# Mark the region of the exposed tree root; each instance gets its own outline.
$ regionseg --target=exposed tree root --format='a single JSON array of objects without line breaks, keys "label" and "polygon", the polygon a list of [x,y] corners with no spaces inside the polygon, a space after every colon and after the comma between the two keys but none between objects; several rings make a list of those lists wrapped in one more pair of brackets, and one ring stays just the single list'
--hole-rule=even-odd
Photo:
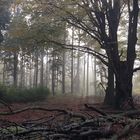
[{"label": "exposed tree root", "polygon": [[[55,112],[55,115],[51,117],[45,117],[35,120],[28,120],[28,122],[15,123],[11,122],[6,122],[6,125],[3,125],[0,129],[0,137],[2,140],[6,139],[10,140],[19,139],[33,139],[35,140],[39,138],[50,140],[91,140],[95,139],[99,140],[103,138],[106,139],[114,140],[118,140],[125,137],[130,134],[131,131],[140,126],[140,119],[136,119],[134,118],[140,116],[140,110],[128,111],[123,113],[117,114],[112,114],[110,115],[101,110],[98,109],[90,105],[86,104],[85,103],[85,107],[98,113],[100,114],[96,117],[92,117],[86,116],[84,112],[73,112],[68,110],[60,109],[53,109],[38,107],[33,107],[25,108],[20,110],[5,112],[1,112],[0,114],[1,116],[18,114],[29,110],[51,112]],[[1,119],[1,124],[5,121]]]}]

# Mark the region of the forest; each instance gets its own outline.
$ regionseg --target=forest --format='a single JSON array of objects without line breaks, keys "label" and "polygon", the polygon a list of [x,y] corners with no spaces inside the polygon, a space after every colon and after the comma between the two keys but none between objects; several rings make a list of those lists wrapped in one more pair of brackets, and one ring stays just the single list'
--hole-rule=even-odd
[{"label": "forest", "polygon": [[140,0],[0,0],[0,140],[140,140],[140,48],[140,11],[139,13],[140,4]]}]

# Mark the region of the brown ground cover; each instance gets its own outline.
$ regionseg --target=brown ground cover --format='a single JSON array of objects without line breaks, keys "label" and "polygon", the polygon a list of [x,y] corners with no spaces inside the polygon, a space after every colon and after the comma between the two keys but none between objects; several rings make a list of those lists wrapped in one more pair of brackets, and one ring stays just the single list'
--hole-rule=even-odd
[{"label": "brown ground cover", "polygon": [[[121,113],[124,111],[116,110],[112,108],[108,108],[107,106],[103,106],[102,102],[102,98],[90,96],[91,97],[87,97],[61,96],[55,97],[49,97],[45,100],[32,103],[14,103],[9,105],[12,111],[11,114],[13,115],[3,114],[1,112],[10,112],[9,108],[8,108],[1,104],[0,107],[0,127],[4,128],[9,126],[14,123],[19,126],[20,125],[32,128],[37,128],[41,129],[47,126],[47,129],[57,129],[60,139],[61,140],[61,136],[65,140],[69,139],[68,136],[72,134],[72,140],[84,140],[80,136],[87,137],[87,140],[96,139],[100,139],[101,134],[103,134],[102,139],[104,136],[107,140],[111,138],[114,140],[120,139],[125,140],[129,139],[133,140],[140,140],[140,120],[139,122],[140,111],[136,113],[135,111],[128,115]],[[62,126],[68,128],[65,130],[75,127],[75,124],[78,129],[74,129],[75,133],[79,133],[80,137],[73,137],[73,132],[69,130],[71,134],[60,135],[59,130]],[[98,122],[96,134],[93,126],[92,126],[94,122]],[[51,132],[51,137],[56,137],[53,131],[53,135]],[[91,121],[91,124],[87,124],[87,120]],[[137,102],[137,109],[139,110],[138,100]],[[83,122],[86,123],[84,127],[82,126]],[[91,134],[95,133],[94,138]],[[20,112],[12,113],[18,110]],[[19,136],[22,134],[16,134]],[[121,114],[117,116],[116,114]],[[114,117],[111,115],[115,115]],[[69,126],[72,124],[73,126]]]},{"label": "brown ground cover", "polygon": [[[29,107],[33,107],[37,106],[49,108],[57,108],[74,111],[79,112],[84,112],[86,111],[84,105],[86,103],[95,104],[93,105],[97,107],[101,107],[102,98],[101,100],[99,97],[91,97],[93,96],[88,97],[84,97],[66,96],[58,96],[56,97],[48,97],[45,101],[41,101],[30,103],[17,103],[9,104],[12,110],[18,110]],[[42,111],[28,110],[29,111],[21,112],[22,113],[12,115],[0,116],[0,119],[4,119],[9,121],[20,122],[21,122],[33,119],[37,119],[43,117],[44,115],[46,116],[50,116],[56,113],[54,112],[46,112]],[[9,112],[9,109],[3,105],[1,103],[0,112]]]}]

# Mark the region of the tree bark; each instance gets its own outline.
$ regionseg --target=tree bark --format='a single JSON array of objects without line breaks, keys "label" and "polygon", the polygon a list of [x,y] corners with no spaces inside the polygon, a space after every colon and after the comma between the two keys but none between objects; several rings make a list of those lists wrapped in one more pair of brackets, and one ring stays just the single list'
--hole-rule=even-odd
[{"label": "tree bark", "polygon": [[132,5],[128,1],[128,7],[129,19],[128,36],[127,56],[127,57],[126,61],[122,62],[120,60],[120,66],[115,76],[116,76],[116,95],[115,99],[116,103],[116,108],[126,108],[124,109],[134,108],[132,96],[132,84],[133,74],[134,62],[136,58],[136,52],[137,34],[138,19],[139,9],[139,4],[138,0],[133,0]]},{"label": "tree bark", "polygon": [[[65,61],[66,57],[66,54],[65,49],[63,49],[62,54],[62,63],[63,61],[62,66],[62,94],[65,94],[66,90],[65,92],[65,78],[66,72],[65,68],[66,64],[66,59]],[[66,28],[66,24],[64,24],[65,28],[63,42],[64,40],[64,44],[66,44],[67,33]]]},{"label": "tree bark", "polygon": [[114,72],[113,72],[110,64],[109,63],[108,70],[108,81],[106,90],[106,94],[104,100],[104,104],[107,105],[112,105],[110,106],[114,105],[114,90],[115,92],[114,87]]},{"label": "tree bark", "polygon": [[84,68],[83,73],[83,86],[82,91],[83,89],[82,94],[83,95],[85,95],[85,87],[86,75],[86,55],[84,53],[83,58],[84,56],[83,60],[84,58],[83,63],[84,67],[83,70]]},{"label": "tree bark", "polygon": [[87,97],[89,94],[89,54],[87,54],[87,75],[86,86],[87,88],[86,93]]},{"label": "tree bark", "polygon": [[52,85],[51,85],[53,97],[55,94],[55,68],[54,63],[55,59],[54,61],[55,57],[53,53],[52,56]]},{"label": "tree bark", "polygon": [[6,76],[6,60],[4,58],[3,65],[3,83],[5,86]]},{"label": "tree bark", "polygon": [[[76,79],[76,91],[79,95],[80,91],[80,52],[78,49],[77,58],[77,66]],[[80,33],[80,30],[78,30],[78,43],[79,47],[81,43]]]},{"label": "tree bark", "polygon": [[24,57],[22,53],[20,64],[20,82],[19,80],[20,84],[21,89],[24,85],[24,73],[25,75],[24,70]]},{"label": "tree bark", "polygon": [[29,87],[32,88],[33,86],[33,72],[32,74],[33,70],[32,72],[33,66],[32,67],[33,62],[32,55],[30,56],[29,67]]},{"label": "tree bark", "polygon": [[132,79],[133,75],[132,74],[128,72],[127,65],[127,61],[120,61],[120,66],[119,77],[120,78],[116,77],[116,90],[115,103],[115,107],[118,108],[123,108],[125,109],[134,108],[132,96]]},{"label": "tree bark", "polygon": [[[73,84],[74,80],[73,82],[74,73],[73,66],[73,60],[74,62],[73,58],[74,60],[73,56],[73,52],[74,53],[72,48],[71,53],[71,92],[73,95],[74,86],[73,88]],[[72,47],[74,43],[74,29],[72,27]]]},{"label": "tree bark", "polygon": [[50,69],[49,64],[49,50],[47,50],[46,61],[46,66],[45,75],[45,79],[46,83],[45,81],[45,87],[50,88],[49,84],[50,85],[49,83],[50,79],[50,75],[49,70]]},{"label": "tree bark", "polygon": [[62,62],[63,60],[62,69],[62,93],[65,94],[65,58],[66,60],[65,54],[65,50],[63,50],[63,56],[62,60],[63,58]]},{"label": "tree bark", "polygon": [[35,55],[35,61],[34,74],[34,87],[37,87],[38,85],[38,50],[36,50]]},{"label": "tree bark", "polygon": [[96,87],[97,89],[96,84],[96,72],[97,74],[96,67],[96,57],[94,57],[94,67],[93,72],[94,78],[93,76],[94,89],[94,95],[97,95],[97,92]]}]

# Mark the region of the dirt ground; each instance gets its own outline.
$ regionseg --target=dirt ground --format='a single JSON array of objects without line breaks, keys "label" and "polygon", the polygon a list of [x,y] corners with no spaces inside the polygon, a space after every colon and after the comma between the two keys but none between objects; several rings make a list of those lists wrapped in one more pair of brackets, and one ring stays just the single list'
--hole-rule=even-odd
[{"label": "dirt ground", "polygon": [[[85,104],[87,103],[95,107],[104,111],[109,114],[114,113],[118,113],[123,111],[114,110],[114,109],[103,106],[103,99],[104,98],[91,96],[87,97],[82,97],[68,96],[66,95],[64,96],[49,97],[43,101],[34,102],[30,103],[17,103],[9,104],[9,105],[12,110],[12,111],[19,110],[24,108],[33,107],[42,107],[52,109],[60,109],[69,110],[75,112],[80,112],[82,113],[88,111],[89,114],[90,112],[90,111],[85,109],[84,103]],[[54,112],[51,112],[31,110],[32,111],[27,111],[12,115],[5,115],[7,116],[0,115],[0,116],[1,121],[3,119],[13,122],[22,122],[34,119],[37,119],[45,116],[49,116],[47,117],[54,115]],[[137,108],[140,108],[140,96],[135,96],[134,99]],[[0,112],[9,112],[9,109],[5,106],[2,104],[0,104]],[[98,113],[91,111],[92,115],[96,115]]]},{"label": "dirt ground", "polygon": [[[99,97],[94,97],[92,96],[88,97],[84,97],[66,96],[59,96],[55,97],[48,97],[46,100],[42,101],[35,102],[31,103],[16,103],[10,104],[12,111],[18,110],[29,107],[36,107],[36,106],[48,108],[55,109],[61,109],[70,110],[76,112],[84,112],[85,110],[84,104],[87,103],[94,104],[94,106],[101,107],[102,99]],[[4,119],[9,121],[19,123],[17,122],[22,122],[34,119],[37,119],[46,116],[50,117],[48,116],[54,115],[54,112],[35,111],[34,111],[35,110],[31,111],[27,111],[17,114],[13,115],[1,116],[0,114],[0,119]],[[9,110],[8,108],[1,104],[0,107],[0,112],[8,112]]]}]

